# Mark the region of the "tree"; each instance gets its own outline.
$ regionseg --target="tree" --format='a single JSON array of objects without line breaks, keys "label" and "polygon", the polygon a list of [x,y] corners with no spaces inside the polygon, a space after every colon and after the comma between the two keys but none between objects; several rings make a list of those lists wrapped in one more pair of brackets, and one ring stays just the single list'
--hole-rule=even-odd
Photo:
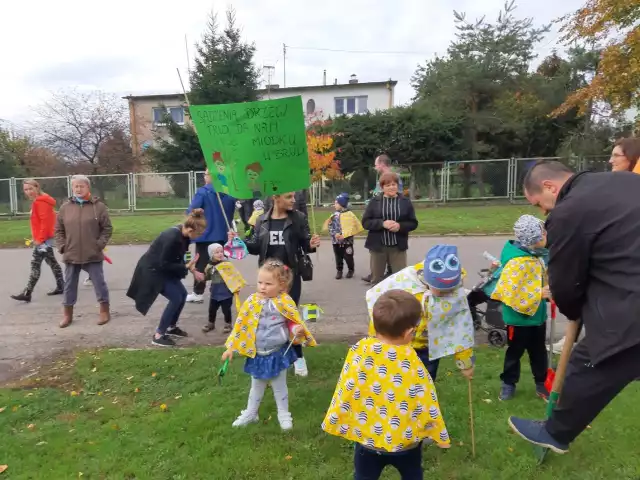
[{"label": "tree", "polygon": [[[197,56],[190,80],[190,103],[196,105],[237,103],[257,100],[258,72],[254,64],[255,45],[242,42],[240,29],[236,24],[235,12],[231,7],[226,14],[227,24],[222,33],[219,30],[215,13],[210,15],[206,30],[201,41],[197,46]],[[165,132],[167,136],[157,136],[157,146],[149,150],[153,165],[159,172],[193,170],[200,170],[204,168],[204,160],[195,130],[191,124],[179,126],[168,115],[165,121],[167,125]],[[176,194],[182,196],[186,195],[186,184],[172,184]]]},{"label": "tree", "polygon": [[563,34],[562,41],[570,45],[576,42],[592,44],[607,42],[601,53],[596,73],[589,83],[568,97],[561,107],[555,110],[554,114],[559,115],[574,107],[578,107],[582,113],[587,113],[593,101],[604,101],[611,105],[614,111],[621,112],[632,107],[640,106],[640,0],[587,0],[584,6],[571,14],[559,19],[562,23],[561,31]]},{"label": "tree", "polygon": [[[36,119],[32,125],[36,141],[42,146],[50,149],[62,158],[73,169],[78,169],[89,174],[112,173],[108,170],[115,166],[107,161],[101,162],[101,151],[108,142],[115,138],[122,138],[128,127],[126,123],[127,111],[120,99],[113,95],[98,91],[82,92],[71,90],[56,93],[46,102],[35,109]],[[130,170],[134,162],[132,153],[126,160],[119,158],[125,163],[121,168]]]}]

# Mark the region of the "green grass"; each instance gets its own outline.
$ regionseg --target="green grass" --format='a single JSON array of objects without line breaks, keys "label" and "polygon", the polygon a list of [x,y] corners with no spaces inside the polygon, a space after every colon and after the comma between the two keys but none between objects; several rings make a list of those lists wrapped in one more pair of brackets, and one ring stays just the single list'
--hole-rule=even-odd
[{"label": "green grass", "polygon": [[[418,208],[416,211],[419,222],[419,226],[415,234],[429,235],[452,234],[490,234],[511,232],[514,221],[524,213],[538,214],[533,207],[521,205],[497,205],[481,206],[467,205],[426,208]],[[154,213],[140,212],[133,215],[112,215],[114,230],[111,244],[149,243],[163,230],[181,221],[182,213]],[[24,218],[0,219],[0,247],[11,247],[23,245],[24,239],[30,237],[29,219]],[[321,232],[323,223],[332,211],[324,208],[316,208],[314,214],[317,232]],[[363,210],[353,210],[361,217]]]},{"label": "green grass", "polygon": [[[326,434],[320,428],[346,353],[344,345],[326,345],[307,350],[311,376],[303,380],[290,376],[289,387],[294,429],[290,434],[279,431],[273,399],[269,389],[261,409],[261,423],[242,429],[232,429],[231,423],[245,405],[250,379],[242,371],[243,361],[234,361],[222,386],[217,385],[215,375],[221,350],[209,348],[153,351],[104,351],[81,353],[71,365],[59,363],[51,370],[18,387],[0,389],[0,431],[2,435],[1,463],[9,466],[2,479],[78,478],[95,479],[266,479],[327,480],[352,478],[352,444]],[[635,382],[614,401],[562,457],[550,453],[544,466],[537,467],[531,446],[512,433],[505,422],[509,414],[543,417],[545,404],[535,397],[533,385],[526,370],[515,400],[503,403],[497,400],[502,351],[482,347],[478,353],[478,368],[473,384],[477,457],[471,458],[467,385],[450,360],[442,362],[437,388],[453,446],[448,452],[434,447],[424,447],[425,478],[452,479],[635,479],[640,477],[640,459],[637,453],[637,433],[640,428],[640,417],[635,414],[640,397],[640,383]],[[396,472],[386,471],[384,479],[398,479]]]}]

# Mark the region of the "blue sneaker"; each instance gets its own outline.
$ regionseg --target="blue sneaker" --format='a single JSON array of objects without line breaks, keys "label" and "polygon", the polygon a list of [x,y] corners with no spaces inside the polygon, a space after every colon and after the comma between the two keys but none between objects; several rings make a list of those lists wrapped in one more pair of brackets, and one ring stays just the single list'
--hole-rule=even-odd
[{"label": "blue sneaker", "polygon": [[510,426],[519,436],[533,444],[549,449],[559,454],[565,454],[569,449],[569,445],[558,442],[548,433],[545,427],[546,422],[540,421],[529,420],[511,416],[508,421]]},{"label": "blue sneaker", "polygon": [[503,401],[510,400],[515,396],[516,388],[516,387],[517,386],[504,383],[503,382],[501,389],[499,397],[499,400]]}]

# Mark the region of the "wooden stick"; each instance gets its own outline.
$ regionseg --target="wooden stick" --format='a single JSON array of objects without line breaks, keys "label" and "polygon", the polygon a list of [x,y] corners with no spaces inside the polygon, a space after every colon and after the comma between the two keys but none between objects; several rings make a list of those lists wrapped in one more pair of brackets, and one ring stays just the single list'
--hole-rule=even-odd
[{"label": "wooden stick", "polygon": [[[228,231],[232,231],[231,226],[225,211],[218,191],[216,189],[216,196],[222,212]],[[180,73],[179,68],[176,68],[180,82],[182,87],[185,100],[189,109],[191,109],[191,105]],[[197,130],[194,122],[192,122],[194,130],[197,135]],[[203,155],[204,157],[204,150]],[[206,160],[205,163],[206,166]]]},{"label": "wooden stick", "polygon": [[475,437],[474,428],[474,419],[472,401],[472,383],[471,379],[468,379],[468,399],[469,403],[470,421],[471,438],[472,446],[472,455],[475,459],[476,453]]}]

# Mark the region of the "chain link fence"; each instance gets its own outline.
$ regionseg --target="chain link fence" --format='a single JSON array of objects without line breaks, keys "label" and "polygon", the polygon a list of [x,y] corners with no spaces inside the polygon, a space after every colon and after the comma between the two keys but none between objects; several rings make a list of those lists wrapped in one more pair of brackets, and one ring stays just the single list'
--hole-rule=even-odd
[{"label": "chain link fence", "polygon": [[[392,167],[401,177],[403,184],[403,193],[419,203],[442,203],[464,201],[484,201],[500,199],[516,202],[522,201],[524,194],[522,184],[527,171],[541,157],[481,160],[469,160],[399,165]],[[204,184],[204,171],[186,172],[91,175],[92,193],[102,198],[112,211],[158,211],[185,210],[197,189]],[[365,203],[375,188],[377,180],[375,171],[371,168],[350,173],[339,179],[316,182],[310,189],[310,202],[313,197],[317,205],[331,205],[339,193],[348,192],[354,205]],[[30,203],[22,194],[24,178],[0,179],[0,215],[22,215],[30,213]],[[543,159],[561,161],[575,170],[609,171],[609,156],[591,156],[587,157],[551,157]],[[36,178],[41,185],[43,191],[55,198],[58,206],[71,195],[70,176]]]}]

